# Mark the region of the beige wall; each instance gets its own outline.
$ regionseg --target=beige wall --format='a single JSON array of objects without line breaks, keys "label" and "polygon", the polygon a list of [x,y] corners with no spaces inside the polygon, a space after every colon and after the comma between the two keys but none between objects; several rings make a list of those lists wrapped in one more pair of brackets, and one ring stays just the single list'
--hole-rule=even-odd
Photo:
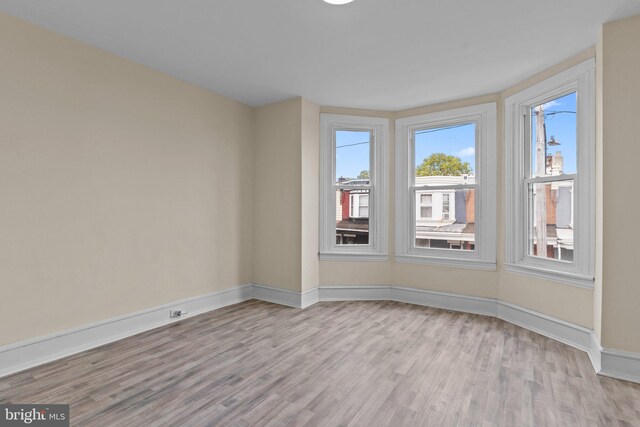
[{"label": "beige wall", "polygon": [[254,260],[253,279],[255,283],[299,292],[317,287],[319,282],[318,240],[319,192],[319,107],[308,100],[299,97],[293,99],[264,106],[256,109],[256,131],[254,192],[256,211],[254,217]]},{"label": "beige wall", "polygon": [[319,239],[319,171],[320,155],[319,146],[320,130],[319,117],[320,113],[317,105],[302,98],[301,103],[302,110],[301,119],[302,128],[301,139],[301,243],[300,251],[301,255],[301,290],[303,291],[317,287],[319,283],[319,261],[318,257]]},{"label": "beige wall", "polygon": [[249,107],[83,44],[0,14],[0,136],[0,274],[1,294],[0,345],[74,327],[174,301],[251,282],[252,196],[252,112]]},{"label": "beige wall", "polygon": [[640,16],[604,24],[602,36],[602,97],[603,195],[602,302],[602,325],[601,338],[603,347],[636,352],[640,352],[640,284],[638,264],[638,253],[636,242],[640,240],[640,228],[636,226],[639,218],[640,200],[635,180],[640,156],[640,134],[638,130],[638,104],[640,100]]},{"label": "beige wall", "polygon": [[392,283],[391,266],[391,262],[385,261],[365,262],[356,262],[336,261],[332,260],[330,261],[320,261],[320,285],[333,286],[380,285],[388,285]]},{"label": "beige wall", "polygon": [[502,271],[500,275],[499,296],[500,300],[533,310],[537,312],[545,314],[588,328],[593,328],[593,290],[581,288],[561,283],[513,273]]},{"label": "beige wall", "polygon": [[302,98],[290,100],[264,106],[256,109],[256,126],[254,181],[253,186],[254,202],[253,279],[255,283],[297,291],[301,289],[301,193],[302,184],[301,173]]}]

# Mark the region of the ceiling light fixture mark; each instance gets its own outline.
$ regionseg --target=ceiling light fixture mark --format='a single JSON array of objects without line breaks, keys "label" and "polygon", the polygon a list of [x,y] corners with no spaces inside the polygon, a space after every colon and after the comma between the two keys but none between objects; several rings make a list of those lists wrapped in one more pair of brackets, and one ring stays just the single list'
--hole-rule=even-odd
[{"label": "ceiling light fixture mark", "polygon": [[334,5],[344,5],[352,2],[354,0],[324,0],[326,3]]}]

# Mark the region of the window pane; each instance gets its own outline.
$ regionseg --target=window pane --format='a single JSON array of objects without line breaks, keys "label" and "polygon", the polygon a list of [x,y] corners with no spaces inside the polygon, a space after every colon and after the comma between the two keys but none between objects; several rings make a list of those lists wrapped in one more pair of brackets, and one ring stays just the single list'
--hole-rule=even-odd
[{"label": "window pane", "polygon": [[442,209],[443,219],[449,219],[450,210],[450,206],[449,202],[450,198],[450,194],[446,193],[444,194],[443,195],[443,204]]},{"label": "window pane", "polygon": [[[573,258],[574,241],[573,218],[573,180],[562,180],[549,183],[529,184],[529,255],[571,262]],[[546,248],[541,251],[537,248]]]},{"label": "window pane", "polygon": [[531,108],[531,176],[551,176],[576,173],[576,144],[577,118],[576,93],[574,92]]},{"label": "window pane", "polygon": [[359,217],[362,218],[368,218],[369,198],[368,194],[364,194],[359,196]]},{"label": "window pane", "polygon": [[336,131],[335,137],[336,143],[336,183],[341,184],[355,185],[362,184],[369,184],[371,137],[370,131]]},{"label": "window pane", "polygon": [[450,179],[441,177],[459,177],[465,175],[473,175],[475,166],[476,128],[475,123],[456,125],[418,130],[414,131],[414,139],[415,177],[431,177],[429,184],[434,185],[448,185],[452,183]]},{"label": "window pane", "polygon": [[360,244],[365,245],[369,243],[369,217],[368,219],[369,189],[362,190],[336,189],[336,243],[339,245],[349,245]]},{"label": "window pane", "polygon": [[[415,246],[420,247],[448,249],[471,250],[475,249],[475,189],[470,189],[451,188],[442,190],[415,190],[416,205]],[[430,206],[424,206],[423,200],[428,200]],[[426,195],[425,191],[430,191]]]}]

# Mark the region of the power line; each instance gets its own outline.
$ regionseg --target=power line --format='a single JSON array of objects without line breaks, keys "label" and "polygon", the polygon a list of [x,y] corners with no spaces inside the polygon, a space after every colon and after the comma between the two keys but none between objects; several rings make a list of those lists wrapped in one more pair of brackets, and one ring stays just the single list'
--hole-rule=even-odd
[{"label": "power line", "polygon": [[[420,131],[415,131],[415,135],[430,133],[446,130],[453,129],[470,125],[471,124],[467,123],[465,124],[453,125],[449,126],[432,129],[428,129]],[[352,146],[355,146],[364,144],[368,144],[371,142],[367,141],[363,141],[365,142],[360,142],[356,143],[340,145],[341,146],[336,146],[336,149],[341,148]]]},{"label": "power line", "polygon": [[432,129],[420,130],[422,131],[417,131],[414,133],[415,135],[429,133],[435,132],[452,129],[467,126],[471,125],[469,124],[471,123],[466,123],[464,124],[454,125]]},{"label": "power line", "polygon": [[[414,133],[416,135],[436,132],[440,131],[447,130],[468,126],[470,124],[464,124],[454,125],[432,129],[421,130]],[[558,114],[566,114],[564,113],[572,114],[576,114],[576,111],[563,110],[558,111],[553,111],[545,112],[544,116],[552,116]],[[370,141],[365,141],[337,146],[336,145],[336,149],[341,148],[366,144],[370,144]]]},{"label": "power line", "polygon": [[[444,127],[433,129],[429,129],[415,132],[416,135],[421,134],[428,133],[457,128],[460,127],[467,126],[470,124],[461,124],[459,125],[455,125]],[[363,141],[365,142],[360,142],[356,143],[340,145],[341,146],[336,146],[336,148],[340,148],[370,143],[370,141]]]},{"label": "power line", "polygon": [[561,110],[559,111],[555,111],[545,112],[544,117],[558,114],[568,113],[575,114],[577,113],[575,111]]},{"label": "power line", "polygon": [[367,141],[363,141],[365,142],[361,142],[336,146],[336,149],[341,148],[352,146],[360,145],[364,144],[368,144],[371,142]]}]

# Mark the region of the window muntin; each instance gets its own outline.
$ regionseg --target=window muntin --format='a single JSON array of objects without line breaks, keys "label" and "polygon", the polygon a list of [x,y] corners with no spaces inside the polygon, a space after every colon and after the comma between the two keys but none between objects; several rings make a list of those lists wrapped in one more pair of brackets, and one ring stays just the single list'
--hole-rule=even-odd
[{"label": "window muntin", "polygon": [[547,278],[582,287],[593,288],[595,220],[595,61],[592,59],[562,72],[507,98],[505,104],[507,186],[506,205],[506,268],[511,271]]},{"label": "window muntin", "polygon": [[[396,260],[403,262],[432,263],[484,269],[495,269],[495,129],[496,123],[495,104],[491,103],[396,120],[397,200]],[[476,217],[481,220],[476,225]],[[431,197],[422,197],[428,193]],[[481,196],[486,198],[479,202]]]},{"label": "window muntin", "polygon": [[369,259],[386,257],[386,237],[383,232],[386,228],[386,213],[382,207],[386,199],[384,178],[386,166],[384,163],[388,124],[386,119],[325,114],[321,114],[321,195],[320,256],[324,259],[340,258]]}]

